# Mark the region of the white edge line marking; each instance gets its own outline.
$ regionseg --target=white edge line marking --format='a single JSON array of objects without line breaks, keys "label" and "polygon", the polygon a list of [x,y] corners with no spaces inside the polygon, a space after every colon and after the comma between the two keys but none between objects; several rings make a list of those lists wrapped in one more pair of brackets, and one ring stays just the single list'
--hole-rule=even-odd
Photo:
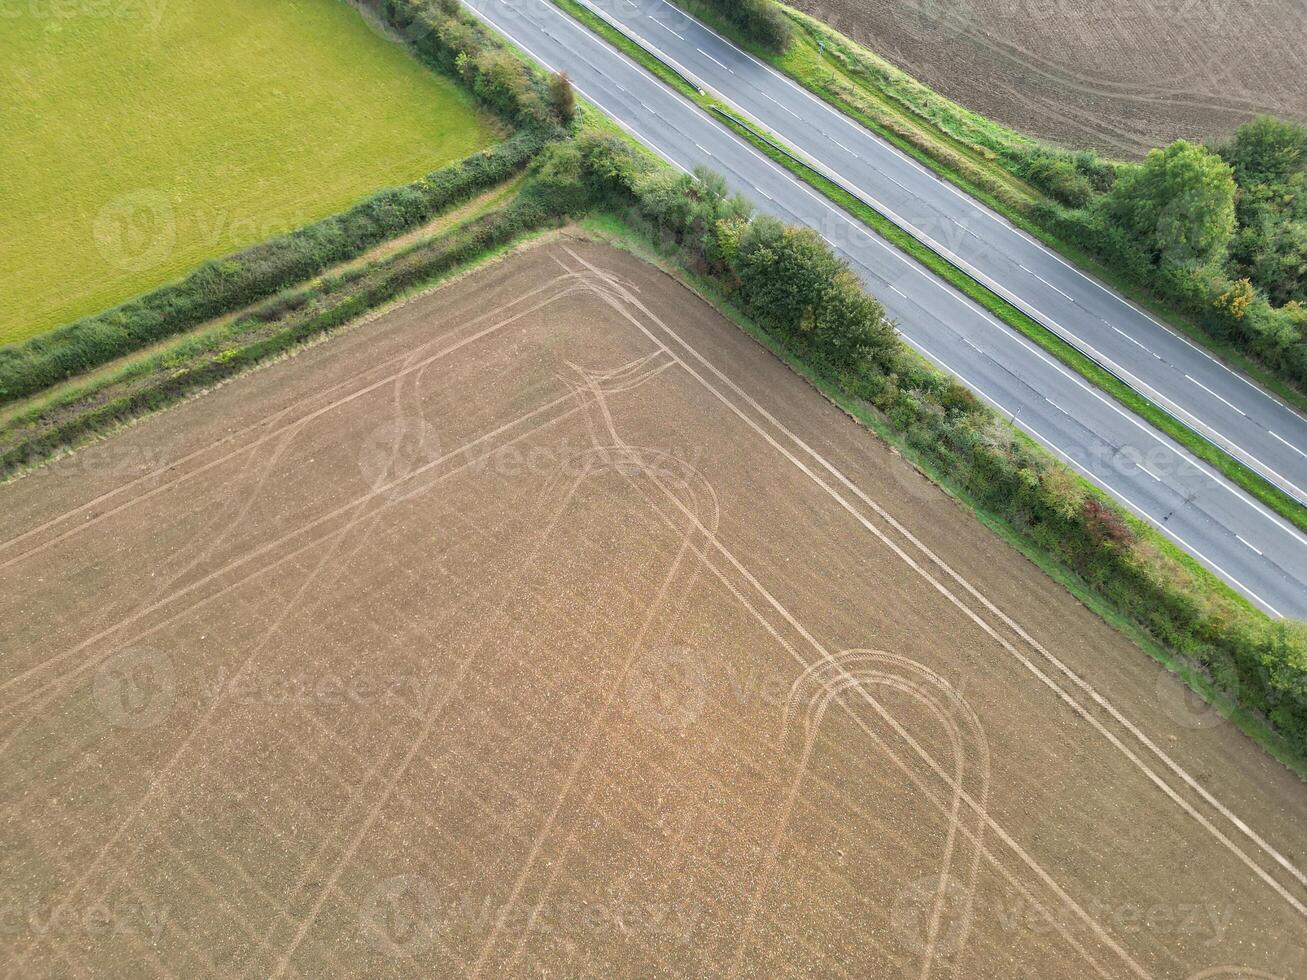
[{"label": "white edge line marking", "polygon": [[1018,263],[1019,267],[1024,271],[1074,304],[1077,302],[1074,299],[1062,290],[1023,265]]},{"label": "white edge line marking", "polygon": [[647,18],[653,21],[653,22],[675,36],[684,41],[686,38],[681,34],[677,32],[656,18],[651,17]]},{"label": "white edge line marking", "polygon": [[696,47],[696,50],[705,57],[716,64],[724,70],[734,74],[734,71],[724,64],[704,51],[700,48]]},{"label": "white edge line marking", "polygon": [[1307,452],[1305,452],[1282,437],[1272,430],[1268,430],[1271,436],[1290,448],[1295,452],[1307,458]]},{"label": "white edge line marking", "polygon": [[[1278,618],[1284,618],[1282,614],[1263,598],[1186,542],[1099,476],[1075,460],[1036,430],[1018,415],[1015,420],[1019,427],[1083,474],[1091,481],[1115,496],[1142,519],[1156,527],[1199,558],[1222,578]],[[906,341],[923,355],[962,381],[1003,415],[1012,416],[1012,412],[984,392],[965,376],[919,343],[904,337]]]},{"label": "white edge line marking", "polygon": [[[606,114],[617,124],[645,146],[652,152],[686,174],[692,173],[662,149],[641,135],[633,128],[573,80],[573,87],[585,98]],[[518,47],[551,72],[556,71],[549,63],[530,48],[501,27],[493,19],[477,8],[467,4],[469,10]]]},{"label": "white edge line marking", "polygon": [[[1233,823],[1246,835],[1257,842],[1260,847],[1268,853],[1273,855],[1280,864],[1291,872],[1300,880],[1307,880],[1300,872],[1281,855],[1264,842],[1258,835],[1239,818],[1213,797],[1211,795],[1206,789],[1196,782],[1182,770],[1159,749],[1141,732],[1131,723],[1117,712],[1115,708],[1113,708],[1109,705],[1106,705],[1112,714],[1138,738],[1156,754],[1166,762],[1169,768],[1181,775],[1182,775],[1186,783],[1187,783],[1205,799],[1209,802]],[[850,126],[860,131],[865,132],[862,128],[858,126],[850,120],[849,120],[841,114],[836,112],[823,102],[819,100],[813,99],[817,104],[828,110],[834,115],[842,120]],[[1277,891],[1281,892],[1295,907],[1301,910],[1303,907],[1298,901],[1287,894],[1279,884],[1268,878],[1266,880],[1270,881]],[[1063,665],[1062,665],[1048,654],[1045,651],[1045,655],[1054,661],[1065,672],[1074,677],[1077,682],[1083,685],[1084,682],[1079,679],[1076,675]],[[698,22],[670,4],[665,1],[667,0],[661,0],[665,5],[687,19],[692,21],[697,24]],[[1168,529],[1164,527],[1160,527],[1164,532],[1173,538],[1184,547],[1188,548],[1188,546]],[[793,87],[797,90],[802,91],[790,80],[774,72],[770,72]],[[1106,704],[1096,692],[1092,692],[1091,688],[1091,693],[1094,698],[1101,703]],[[761,65],[762,63],[755,58],[747,52],[743,52],[747,57]],[[982,392],[980,392],[981,396],[988,400],[997,407],[997,403],[992,400]],[[930,359],[935,360],[947,369],[951,371],[952,369],[943,364],[945,363],[935,358]],[[1066,456],[1061,451],[1049,444],[1052,449],[1060,455]],[[666,154],[661,151],[656,150],[660,156],[666,157]],[[1264,871],[1258,868],[1258,872],[1264,877],[1266,877]],[[1034,645],[1043,652],[1033,640],[1028,640]],[[961,379],[963,376],[954,371],[952,372]],[[1122,498],[1127,504],[1129,506],[1134,507],[1129,502]],[[1213,832],[1219,836],[1219,832],[1212,828]],[[763,65],[766,70],[771,71],[767,66]],[[1141,515],[1144,519],[1148,519],[1146,515]],[[713,33],[710,28],[704,28]],[[995,220],[1001,220],[996,215]],[[1068,456],[1068,461],[1074,463]],[[1005,614],[1003,614],[1003,619],[1007,618]],[[946,181],[944,186],[949,186]],[[1168,793],[1173,793],[1168,788]],[[931,355],[927,354],[925,355],[929,357]],[[497,24],[495,29],[498,29]],[[1106,488],[1110,490],[1112,488]],[[1196,551],[1195,554],[1199,554]],[[1123,749],[1123,751],[1129,751]],[[923,348],[923,353],[925,353]],[[1194,550],[1190,548],[1189,550]],[[986,602],[988,604],[987,599]]]},{"label": "white edge line marking", "polygon": [[[1235,487],[1199,461],[1179,452],[1150,427],[1145,424],[1113,401],[1106,398],[1095,389],[1088,387],[1079,377],[1073,377],[1059,366],[1054,364],[1031,346],[1024,343],[1025,338],[1019,336],[994,320],[994,324],[1000,327],[1002,333],[1025,346],[1042,359],[1047,361],[1070,379],[1139,428],[1147,433],[1205,476],[1237,499],[1292,536],[1301,543],[1307,544],[1307,538],[1299,530],[1239,489]],[[804,192],[860,231],[869,239],[881,247],[958,300],[980,312],[980,308],[972,303],[969,298],[955,291],[942,281],[905,256],[899,251],[884,242],[861,222],[855,219],[826,199],[818,196],[810,190],[801,182],[795,182]],[[637,133],[629,125],[617,118],[613,112],[604,108],[604,111],[643,144],[684,172],[689,173],[687,169],[650,141]],[[765,165],[778,172],[793,179],[791,174],[754,149],[752,154]],[[598,41],[595,35],[566,15],[562,15],[570,27],[574,27],[585,35],[588,39]],[[840,114],[823,102],[814,98],[813,100],[861,132],[865,132],[860,126]],[[697,108],[687,101],[677,92],[667,90],[672,97],[697,113]],[[677,8],[663,0],[664,4],[695,24],[699,23]],[[768,66],[762,65],[770,72],[785,81],[797,90],[802,91],[791,81],[773,71]],[[603,108],[602,104],[590,96],[578,86],[578,90],[591,101]],[[750,53],[741,51],[745,56],[761,65]],[[544,64],[545,62],[524,46],[522,47]],[[767,199],[773,203],[777,203],[774,198],[762,192]],[[507,34],[489,19],[485,18],[503,34]],[[623,56],[617,53],[619,60],[626,60]],[[1260,600],[1268,609],[1274,608]],[[720,38],[713,30],[704,28]],[[982,312],[983,316],[989,318],[988,312]],[[945,181],[945,186],[951,186]],[[746,145],[746,149],[753,149]],[[605,44],[605,50],[609,50]]]}]

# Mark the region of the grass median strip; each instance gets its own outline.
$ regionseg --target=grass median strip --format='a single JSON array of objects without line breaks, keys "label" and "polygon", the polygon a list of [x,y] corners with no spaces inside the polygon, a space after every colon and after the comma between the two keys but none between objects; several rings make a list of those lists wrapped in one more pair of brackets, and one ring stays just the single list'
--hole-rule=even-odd
[{"label": "grass median strip", "polygon": [[559,7],[686,97],[767,156],[988,311],[1063,363],[1300,529],[1307,532],[1307,509],[1302,504],[1155,404],[1086,355],[960,269],[867,204],[813,169],[785,147],[784,143],[709,94],[700,92],[670,66],[575,0],[551,0]]}]

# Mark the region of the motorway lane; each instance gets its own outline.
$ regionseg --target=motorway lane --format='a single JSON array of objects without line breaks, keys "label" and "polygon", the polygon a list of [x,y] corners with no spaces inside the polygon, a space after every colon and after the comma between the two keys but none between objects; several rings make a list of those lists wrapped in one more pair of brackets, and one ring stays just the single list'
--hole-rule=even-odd
[{"label": "motorway lane", "polygon": [[664,0],[581,0],[614,19],[698,76],[708,87],[840,177],[912,233],[956,258],[962,266],[1005,298],[1106,365],[1135,388],[1303,502],[1307,503],[1307,419],[1063,259],[907,156]]},{"label": "motorway lane", "polygon": [[474,0],[468,7],[549,69],[568,71],[580,93],[608,113],[636,137],[684,170],[702,163],[719,172],[763,212],[819,230],[884,304],[907,341],[982,395],[1026,431],[1180,544],[1255,602],[1273,613],[1307,618],[1307,537],[1003,324],[741,140],[545,0]]}]

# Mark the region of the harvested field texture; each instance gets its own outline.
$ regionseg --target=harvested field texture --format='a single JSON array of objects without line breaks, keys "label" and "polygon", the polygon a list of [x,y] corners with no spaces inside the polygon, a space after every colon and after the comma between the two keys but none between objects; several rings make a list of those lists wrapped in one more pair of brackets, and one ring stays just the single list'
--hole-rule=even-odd
[{"label": "harvested field texture", "polygon": [[884,57],[947,97],[1020,131],[1074,148],[1092,147],[1116,156],[1135,157],[1177,138],[1211,140],[1227,138],[1238,124],[1262,112],[1307,121],[1307,6],[1299,0],[1255,0],[1249,3],[1203,0],[1114,0],[1097,3],[1068,0],[794,0],[789,5],[815,16]]},{"label": "harvested field texture", "polygon": [[0,490],[0,703],[7,967],[12,974],[499,975],[1197,976],[1303,975],[1305,787],[1139,653],[682,285],[624,253],[564,236],[514,256]]},{"label": "harvested field texture", "polygon": [[0,151],[0,344],[14,342],[124,301],[187,273],[205,259],[223,256],[340,211],[376,190],[412,180],[494,142],[497,129],[455,82],[431,73],[341,0],[228,0],[222,4],[185,0],[123,0],[117,3],[20,0],[1,9],[0,86],[4,91]]}]

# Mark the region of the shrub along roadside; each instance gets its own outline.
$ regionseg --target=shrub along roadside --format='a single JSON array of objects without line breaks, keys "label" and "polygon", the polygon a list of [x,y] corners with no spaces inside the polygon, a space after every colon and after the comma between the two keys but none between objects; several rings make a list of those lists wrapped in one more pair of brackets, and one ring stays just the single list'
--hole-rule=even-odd
[{"label": "shrub along roadside", "polygon": [[813,231],[786,227],[769,218],[751,219],[748,203],[725,196],[723,183],[708,173],[693,179],[656,166],[620,139],[587,133],[579,142],[582,178],[593,196],[623,214],[649,238],[678,250],[683,260],[827,382],[877,412],[894,435],[945,482],[1002,522],[1016,538],[1070,570],[1088,591],[1188,665],[1198,668],[1218,693],[1263,720],[1296,759],[1307,759],[1307,624],[1270,620],[1165,541],[1150,526],[1129,516],[1084,481],[1020,435],[966,389],[934,370],[901,343],[876,304]]},{"label": "shrub along roadside", "polygon": [[487,105],[521,127],[549,131],[558,126],[557,102],[549,80],[525,62],[497,35],[465,11],[460,0],[359,0],[404,41],[420,60],[435,69],[459,80]]},{"label": "shrub along roadside", "polygon": [[0,350],[0,404],[9,403],[211,319],[239,310],[420,225],[524,169],[546,141],[542,135],[527,131],[408,185],[379,192],[348,211],[246,249],[226,258],[206,262],[185,278],[109,310]]},{"label": "shrub along roadside", "polygon": [[1201,675],[1217,693],[1263,724],[1271,748],[1307,760],[1307,624],[1270,621],[1144,524],[1125,515],[1101,494],[1012,429],[959,384],[945,377],[904,346],[876,302],[814,232],[754,217],[747,201],[727,197],[724,181],[704,171],[696,179],[672,172],[621,138],[591,131],[572,141],[548,144],[533,163],[531,176],[514,202],[421,245],[273,300],[226,328],[224,342],[206,347],[182,363],[161,358],[156,370],[117,389],[104,389],[49,424],[29,418],[0,430],[0,473],[10,473],[126,420],[160,408],[324,333],[532,232],[604,207],[618,211],[647,238],[676,250],[684,262],[760,325],[772,339],[826,384],[877,415],[887,432],[945,484],[1002,524],[1013,539],[1072,573],[1086,591]]}]

